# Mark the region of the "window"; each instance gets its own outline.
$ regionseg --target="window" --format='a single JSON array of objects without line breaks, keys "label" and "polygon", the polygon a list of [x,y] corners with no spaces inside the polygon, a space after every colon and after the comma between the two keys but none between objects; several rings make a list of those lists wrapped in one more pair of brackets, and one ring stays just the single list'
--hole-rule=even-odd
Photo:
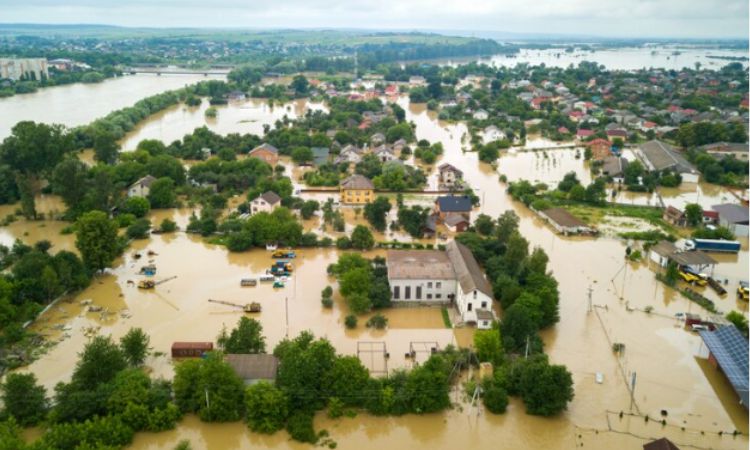
[{"label": "window", "polygon": [[434,283],[430,282],[427,282],[427,288],[432,288],[432,284]]},{"label": "window", "polygon": [[487,302],[484,302],[484,300],[481,304],[481,308],[486,308],[487,306]]},{"label": "window", "polygon": [[395,299],[399,299],[400,295],[400,286],[394,286],[393,294],[393,298]]},{"label": "window", "polygon": [[475,289],[473,292],[473,298],[476,299],[477,297],[477,292]]},{"label": "window", "polygon": [[419,300],[420,299],[422,298],[422,288],[421,286],[417,286],[416,289],[416,296],[415,298]]},{"label": "window", "polygon": [[411,287],[409,286],[405,286],[404,293],[404,298],[405,300],[409,300],[411,297]]},{"label": "window", "polygon": [[442,294],[438,293],[436,295],[435,293],[435,298],[438,299],[440,299],[442,296]]},{"label": "window", "polygon": [[442,287],[442,282],[436,282],[435,285],[435,287],[439,289],[440,288]]},{"label": "window", "polygon": [[467,306],[467,311],[470,311],[468,312],[472,311],[472,307],[473,307],[472,303],[468,303]]},{"label": "window", "polygon": [[429,300],[433,299],[432,298],[432,294],[428,294],[430,293],[426,294],[426,298]]}]

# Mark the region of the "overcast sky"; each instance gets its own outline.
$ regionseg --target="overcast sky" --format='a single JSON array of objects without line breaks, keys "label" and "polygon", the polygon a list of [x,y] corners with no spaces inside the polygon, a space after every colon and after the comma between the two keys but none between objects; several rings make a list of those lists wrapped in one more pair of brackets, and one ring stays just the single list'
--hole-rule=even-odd
[{"label": "overcast sky", "polygon": [[90,23],[128,26],[177,27],[317,28],[323,27],[390,29],[471,30],[528,33],[565,34],[631,37],[748,38],[748,0],[0,0],[0,21],[7,23]]}]

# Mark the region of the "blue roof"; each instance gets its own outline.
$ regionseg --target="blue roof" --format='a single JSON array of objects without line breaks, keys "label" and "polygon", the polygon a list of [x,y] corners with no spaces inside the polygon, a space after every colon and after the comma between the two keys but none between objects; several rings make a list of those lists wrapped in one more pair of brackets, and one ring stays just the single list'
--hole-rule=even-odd
[{"label": "blue roof", "polygon": [[723,326],[714,331],[701,331],[700,335],[704,342],[722,370],[730,381],[735,391],[739,396],[742,404],[747,408],[748,406],[748,376],[749,372],[748,363],[748,342],[735,326]]},{"label": "blue roof", "polygon": [[438,204],[441,212],[466,212],[472,210],[472,204],[471,199],[467,196],[444,196],[437,199]]}]

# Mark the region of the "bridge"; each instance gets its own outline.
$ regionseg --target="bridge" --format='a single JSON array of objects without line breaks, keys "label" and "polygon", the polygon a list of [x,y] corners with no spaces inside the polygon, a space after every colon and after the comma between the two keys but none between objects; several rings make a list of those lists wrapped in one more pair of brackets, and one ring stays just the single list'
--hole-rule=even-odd
[{"label": "bridge", "polygon": [[213,75],[226,75],[233,69],[229,68],[215,68],[195,69],[173,66],[160,67],[156,66],[135,66],[123,68],[123,72],[133,74],[153,74],[160,75],[164,74],[171,75],[202,75],[206,76]]}]

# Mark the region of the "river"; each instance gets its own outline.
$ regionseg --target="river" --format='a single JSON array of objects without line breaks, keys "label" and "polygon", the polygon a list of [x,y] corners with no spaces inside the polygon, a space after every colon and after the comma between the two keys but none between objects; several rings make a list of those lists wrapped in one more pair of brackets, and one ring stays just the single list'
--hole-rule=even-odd
[{"label": "river", "polygon": [[78,83],[41,89],[34,93],[17,95],[0,99],[0,140],[10,135],[12,127],[19,121],[30,120],[38,122],[62,124],[69,127],[84,125],[115,110],[130,106],[139,100],[168,90],[177,89],[207,79],[225,79],[220,76],[184,75],[161,75],[137,74],[108,79],[100,83],[88,84]]},{"label": "river", "polygon": [[658,46],[650,47],[629,47],[613,49],[602,49],[590,51],[577,49],[570,54],[563,49],[548,49],[542,50],[522,49],[517,55],[496,55],[482,59],[470,58],[444,59],[438,61],[439,63],[454,66],[471,61],[479,62],[492,65],[496,67],[511,67],[519,64],[538,65],[543,64],[547,66],[566,68],[571,65],[577,66],[582,61],[596,62],[609,70],[634,70],[654,68],[679,70],[685,68],[694,69],[697,62],[703,68],[716,70],[734,61],[720,58],[728,57],[737,58],[745,58],[739,61],[746,67],[748,67],[747,50],[711,49],[688,47]]},{"label": "river", "polygon": [[[566,413],[547,419],[525,415],[522,402],[513,400],[506,415],[496,416],[469,406],[457,390],[453,395],[457,408],[434,415],[376,418],[363,413],[352,419],[330,420],[320,414],[315,426],[328,430],[340,448],[460,448],[495,449],[501,441],[506,448],[572,449],[577,447],[623,449],[638,448],[649,438],[667,436],[678,445],[699,448],[747,448],[748,414],[737,402],[727,382],[700,357],[701,338],[681,328],[673,314],[700,309],[654,279],[654,268],[647,263],[624,263],[625,243],[613,238],[569,238],[556,235],[524,206],[511,200],[498,174],[553,183],[573,169],[586,181],[586,163],[575,157],[575,150],[549,150],[547,158],[538,152],[505,152],[495,167],[478,162],[476,153],[464,153],[460,147],[465,125],[438,122],[435,114],[402,98],[408,119],[417,123],[417,137],[443,142],[445,153],[432,168],[447,161],[460,168],[482,200],[479,211],[494,217],[511,208],[521,217],[520,230],[533,246],[542,246],[550,257],[549,266],[558,280],[561,295],[560,322],[542,335],[551,362],[567,365],[573,376],[576,394]],[[258,250],[232,254],[197,237],[178,232],[135,242],[110,270],[88,288],[43,316],[32,328],[59,343],[29,368],[48,389],[69,378],[77,356],[87,340],[84,331],[121,337],[131,326],[143,327],[150,335],[155,354],[146,361],[154,376],[171,377],[173,370],[168,348],[177,340],[214,340],[223,326],[231,327],[241,316],[231,308],[207,302],[209,298],[239,302],[260,301],[264,310],[259,316],[270,349],[286,336],[308,329],[329,339],[341,354],[356,354],[357,341],[384,341],[391,356],[387,361],[378,357],[363,358],[365,365],[375,371],[411,365],[403,356],[412,341],[434,341],[439,345],[471,345],[473,329],[445,329],[439,309],[406,308],[386,311],[390,328],[378,332],[362,327],[348,331],[342,324],[348,310],[337,295],[333,310],[320,307],[320,290],[335,281],[326,276],[326,266],[337,259],[337,250],[299,250],[292,279],[286,288],[275,290],[266,285],[241,289],[239,278],[260,274],[272,263],[268,251]],[[190,439],[195,449],[234,448],[310,448],[290,441],[284,431],[269,437],[250,433],[243,424],[205,424],[188,415],[173,432],[137,434],[133,449],[170,449],[182,439]],[[176,107],[152,118],[126,139],[135,143],[143,137],[178,137],[203,123],[203,114]],[[64,223],[19,221],[0,229],[0,241],[51,239],[55,249],[73,249],[74,236],[60,234]],[[137,271],[151,258],[158,268],[156,279],[178,277],[150,291],[140,291],[127,282],[138,280]],[[727,272],[732,290],[748,270],[747,240],[741,254],[724,258],[717,269]],[[242,108],[230,105],[220,110],[214,129],[224,133],[243,130]],[[633,371],[638,377],[633,410],[657,419],[665,409],[667,426],[638,417],[618,418],[619,411],[630,411],[631,399],[626,383]],[[192,211],[188,209],[151,212],[154,223],[171,216],[183,229]],[[256,110],[265,111],[252,126],[275,121],[280,113],[254,101],[247,101]],[[731,293],[723,300],[706,291],[722,311],[744,308]],[[89,301],[106,309],[104,313],[87,313],[80,302]],[[626,344],[624,356],[616,358],[611,349],[612,341]],[[280,107],[284,114],[304,111],[304,106]],[[46,209],[60,208],[54,197],[46,196]],[[605,376],[602,385],[594,382],[597,371]],[[744,436],[717,435],[738,429]],[[0,208],[2,217],[14,208],[7,206]],[[641,311],[648,306],[654,307],[651,315]],[[588,312],[589,287],[593,308]],[[136,261],[135,251],[144,255]]]}]

